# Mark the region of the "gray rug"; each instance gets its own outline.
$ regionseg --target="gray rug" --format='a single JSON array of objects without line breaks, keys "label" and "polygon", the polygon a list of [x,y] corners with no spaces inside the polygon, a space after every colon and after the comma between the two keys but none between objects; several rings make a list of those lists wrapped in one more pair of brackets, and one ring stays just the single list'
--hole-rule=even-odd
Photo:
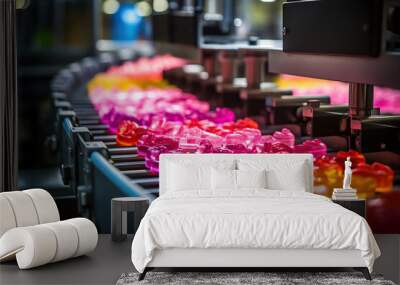
[{"label": "gray rug", "polygon": [[117,282],[117,285],[132,285],[141,284],[139,285],[154,284],[161,285],[165,284],[176,285],[197,284],[230,285],[263,284],[283,284],[287,285],[308,284],[318,284],[339,285],[350,284],[359,285],[357,284],[396,285],[393,282],[385,280],[380,276],[372,275],[373,281],[366,280],[361,273],[357,272],[267,272],[148,272],[144,280],[138,282],[138,273],[133,273],[123,274]]}]

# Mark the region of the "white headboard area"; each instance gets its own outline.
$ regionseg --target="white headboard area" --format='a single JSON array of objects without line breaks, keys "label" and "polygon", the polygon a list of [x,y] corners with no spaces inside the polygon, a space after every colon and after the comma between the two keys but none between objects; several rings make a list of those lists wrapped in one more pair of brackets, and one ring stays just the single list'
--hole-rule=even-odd
[{"label": "white headboard area", "polygon": [[313,192],[313,156],[310,154],[162,154],[160,157],[159,170],[160,168],[159,177],[159,194],[160,196],[166,193],[167,189],[168,174],[168,168],[171,163],[181,164],[183,163],[189,167],[190,165],[197,166],[199,165],[204,166],[212,166],[217,164],[220,162],[232,162],[236,167],[238,162],[261,163],[266,163],[271,169],[276,165],[282,165],[283,162],[288,168],[292,164],[296,164],[304,162],[304,168],[305,177],[303,185],[307,192]]}]

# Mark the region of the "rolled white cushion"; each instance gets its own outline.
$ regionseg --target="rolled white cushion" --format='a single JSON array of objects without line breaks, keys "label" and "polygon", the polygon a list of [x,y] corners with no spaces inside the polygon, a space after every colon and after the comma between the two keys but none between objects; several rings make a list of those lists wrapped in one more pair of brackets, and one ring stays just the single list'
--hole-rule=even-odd
[{"label": "rolled white cushion", "polygon": [[78,245],[79,239],[77,231],[73,227],[70,223],[62,222],[55,222],[53,223],[44,224],[43,226],[48,228],[52,230],[56,237],[57,246],[55,255],[51,262],[55,262],[74,257],[78,249]]},{"label": "rolled white cushion", "polygon": [[16,191],[0,193],[0,237],[8,230],[15,227],[28,226],[58,221],[60,220],[60,218],[58,210],[54,200],[48,192],[42,189],[31,189],[23,191]]},{"label": "rolled white cushion", "polygon": [[26,227],[17,227],[6,232],[0,239],[0,261],[8,260],[16,255],[17,262],[20,269],[26,269],[36,267],[47,263],[60,261],[65,259],[82,255],[94,250],[97,244],[98,239],[97,230],[94,224],[89,220],[82,218],[77,218],[68,220]]},{"label": "rolled white cushion", "polygon": [[9,201],[4,197],[0,194],[0,237],[6,232],[11,229],[16,227],[17,226],[13,210]]},{"label": "rolled white cushion", "polygon": [[35,207],[31,197],[27,194],[21,191],[12,191],[8,192],[4,192],[0,194],[6,198],[9,202],[15,216],[16,224],[17,227],[22,227],[36,225],[39,223],[38,215]]},{"label": "rolled white cushion", "polygon": [[55,202],[52,196],[46,191],[42,189],[29,189],[22,192],[29,195],[33,202],[39,219],[39,224],[49,223],[59,221],[60,219],[59,213]]},{"label": "rolled white cushion", "polygon": [[57,246],[56,237],[52,230],[42,225],[35,225],[37,226],[21,227],[15,228],[8,231],[0,238],[0,260],[9,259],[14,255],[16,255],[17,262],[20,269],[26,269],[39,266],[51,262],[56,253]]},{"label": "rolled white cushion", "polygon": [[83,218],[72,218],[74,219],[65,220],[64,222],[71,224],[76,230],[78,234],[78,247],[75,253],[74,257],[82,255],[92,251],[96,248],[98,240],[98,233],[96,228],[94,224],[90,220]]}]

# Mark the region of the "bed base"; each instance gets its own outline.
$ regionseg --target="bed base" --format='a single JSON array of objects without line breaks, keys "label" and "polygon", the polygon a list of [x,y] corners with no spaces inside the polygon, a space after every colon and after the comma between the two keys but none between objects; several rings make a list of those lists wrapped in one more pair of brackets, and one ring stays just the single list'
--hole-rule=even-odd
[{"label": "bed base", "polygon": [[352,268],[358,271],[361,271],[366,279],[371,280],[371,277],[359,250],[341,249],[342,250],[324,249],[256,249],[252,248],[248,249],[244,248],[207,248],[203,249],[197,248],[169,248],[167,249],[158,249],[154,251],[152,260],[147,265],[143,273],[139,274],[139,280],[143,280],[147,272],[156,268],[180,269],[179,271],[198,269],[204,270],[210,272],[220,269],[231,270],[238,272],[249,271],[259,271],[285,269],[286,271],[297,270],[308,271],[306,270],[318,271],[344,269]]},{"label": "bed base", "polygon": [[[286,272],[292,271],[295,269],[301,271],[307,272],[308,271],[316,272],[320,271],[322,272],[328,268],[293,268],[295,267],[287,268],[231,268],[233,267],[227,268],[214,267],[212,268],[204,268],[206,267],[198,268],[185,267],[183,268],[173,268],[175,272],[176,271],[191,271],[195,272],[199,271],[204,272],[214,272],[218,271],[235,272],[268,272],[272,270],[277,271],[288,271]],[[352,269],[356,271],[360,271],[363,275],[366,280],[372,280],[371,276],[367,267],[353,267]],[[167,269],[171,270],[172,268],[166,268],[162,267],[158,268],[154,267],[146,267],[143,272],[139,274],[138,281],[142,281],[145,277],[148,272],[157,269]],[[338,270],[343,268],[331,268],[334,270]]]}]

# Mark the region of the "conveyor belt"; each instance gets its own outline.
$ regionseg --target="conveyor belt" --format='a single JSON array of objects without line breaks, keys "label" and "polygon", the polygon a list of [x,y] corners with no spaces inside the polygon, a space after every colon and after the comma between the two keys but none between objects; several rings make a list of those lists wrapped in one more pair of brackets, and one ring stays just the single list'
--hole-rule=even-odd
[{"label": "conveyor belt", "polygon": [[72,100],[71,105],[77,116],[79,122],[79,126],[83,126],[89,129],[90,132],[93,136],[93,140],[97,142],[102,142],[106,144],[110,157],[110,161],[114,167],[115,167],[128,177],[134,187],[140,187],[147,192],[158,196],[158,188],[159,184],[158,179],[158,175],[150,172],[145,166],[145,162],[143,157],[137,154],[137,147],[129,147],[117,146],[116,142],[116,135],[109,133],[109,129],[108,126],[101,123],[96,111],[89,100],[82,99],[80,100]]}]

